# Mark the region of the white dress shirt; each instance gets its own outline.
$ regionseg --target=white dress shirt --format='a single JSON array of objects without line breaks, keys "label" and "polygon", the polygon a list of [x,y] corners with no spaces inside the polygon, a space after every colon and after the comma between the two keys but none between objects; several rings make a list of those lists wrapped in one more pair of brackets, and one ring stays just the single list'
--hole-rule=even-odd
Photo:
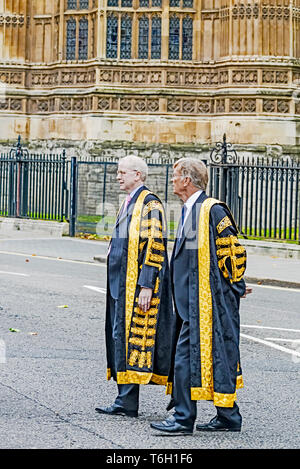
[{"label": "white dress shirt", "polygon": [[202,190],[198,190],[189,197],[184,204],[186,208],[186,210],[183,224],[181,230],[180,236],[181,236],[182,230],[185,223],[191,211],[193,206],[200,195],[203,191]]}]

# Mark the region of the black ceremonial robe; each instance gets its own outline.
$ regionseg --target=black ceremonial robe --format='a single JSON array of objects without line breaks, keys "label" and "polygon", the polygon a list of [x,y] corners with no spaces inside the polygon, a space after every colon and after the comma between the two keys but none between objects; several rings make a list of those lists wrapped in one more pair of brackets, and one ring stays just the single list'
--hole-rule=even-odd
[{"label": "black ceremonial robe", "polygon": [[[161,201],[144,186],[127,213],[127,238],[123,240],[120,265],[119,293],[117,303],[117,310],[116,339],[112,339],[112,329],[109,300],[107,301],[106,324],[107,378],[113,377],[119,384],[145,384],[149,383],[167,385],[171,358],[171,342],[174,317],[172,305],[171,287],[167,254],[166,220],[164,211]],[[150,309],[145,313],[138,306],[138,297],[141,286],[151,288],[153,292]]]},{"label": "black ceremonial robe", "polygon": [[[193,211],[193,222],[194,241],[190,249],[186,249],[184,254],[187,258],[187,269],[189,273],[187,299],[190,336],[190,391],[192,400],[211,400],[217,407],[232,407],[236,399],[236,389],[243,387],[243,383],[239,347],[239,334],[240,326],[239,311],[240,297],[245,293],[245,283],[242,277],[246,266],[246,251],[240,244],[237,237],[237,228],[230,211],[225,204],[204,194],[200,209]],[[174,284],[175,290],[179,286]]]}]

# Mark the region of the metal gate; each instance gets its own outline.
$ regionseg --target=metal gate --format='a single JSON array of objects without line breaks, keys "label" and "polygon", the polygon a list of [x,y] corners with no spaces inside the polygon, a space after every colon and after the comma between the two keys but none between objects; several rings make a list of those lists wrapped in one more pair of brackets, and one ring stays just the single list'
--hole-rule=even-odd
[{"label": "metal gate", "polygon": [[67,215],[68,211],[68,190],[67,186],[68,176],[68,169],[64,150],[61,155],[47,154],[30,154],[27,148],[22,147],[20,136],[17,145],[12,148],[8,153],[0,155],[0,216],[50,220],[63,221]]},{"label": "metal gate", "polygon": [[242,234],[246,236],[279,240],[300,241],[300,166],[298,162],[289,158],[260,158],[239,157],[231,144],[226,142],[226,135],[224,135],[222,143],[218,143],[211,153],[210,158],[210,177],[209,194],[227,203],[230,208]]}]

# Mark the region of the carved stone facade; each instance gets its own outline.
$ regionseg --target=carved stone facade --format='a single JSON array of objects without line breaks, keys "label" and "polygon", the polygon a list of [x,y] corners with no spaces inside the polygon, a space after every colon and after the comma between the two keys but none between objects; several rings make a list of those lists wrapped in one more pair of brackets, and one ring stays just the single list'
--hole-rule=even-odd
[{"label": "carved stone facade", "polygon": [[197,145],[215,143],[226,132],[228,140],[239,144],[300,145],[300,0],[0,0],[0,137],[2,141],[15,139],[18,133],[26,140],[72,140],[141,142],[147,144],[193,144]]}]

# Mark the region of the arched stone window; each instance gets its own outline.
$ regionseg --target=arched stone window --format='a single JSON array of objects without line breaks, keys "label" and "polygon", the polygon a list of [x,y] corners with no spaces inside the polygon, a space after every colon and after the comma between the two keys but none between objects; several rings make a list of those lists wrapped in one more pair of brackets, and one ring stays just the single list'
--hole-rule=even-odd
[{"label": "arched stone window", "polygon": [[109,15],[107,18],[107,30],[106,51],[106,57],[109,58],[117,58],[118,52],[118,20],[117,16],[113,15]]},{"label": "arched stone window", "polygon": [[67,0],[67,9],[73,10],[77,10],[80,9],[80,10],[89,8],[89,0]]},{"label": "arched stone window", "polygon": [[66,59],[69,60],[75,60],[76,56],[76,22],[74,18],[70,18],[67,22],[67,34],[66,32],[67,37],[66,52]]},{"label": "arched stone window", "polygon": [[161,18],[158,16],[154,16],[153,18],[152,16],[151,35],[151,59],[160,59],[161,57]]},{"label": "arched stone window", "polygon": [[141,59],[148,59],[149,47],[149,18],[146,16],[141,16],[139,20],[139,39],[138,54],[138,58]]},{"label": "arched stone window", "polygon": [[187,16],[183,18],[182,25],[182,60],[192,60],[193,56],[193,21],[191,17]]},{"label": "arched stone window", "polygon": [[169,26],[169,59],[172,60],[179,60],[179,53],[180,47],[179,49],[180,39],[180,20],[178,16],[174,15],[170,17]]},{"label": "arched stone window", "polygon": [[120,58],[123,59],[130,59],[131,57],[132,32],[132,18],[128,15],[122,15],[121,20],[121,35],[120,54]]},{"label": "arched stone window", "polygon": [[87,60],[88,58],[88,22],[87,18],[81,18],[79,22],[79,35],[78,52],[78,56],[79,60]]}]

